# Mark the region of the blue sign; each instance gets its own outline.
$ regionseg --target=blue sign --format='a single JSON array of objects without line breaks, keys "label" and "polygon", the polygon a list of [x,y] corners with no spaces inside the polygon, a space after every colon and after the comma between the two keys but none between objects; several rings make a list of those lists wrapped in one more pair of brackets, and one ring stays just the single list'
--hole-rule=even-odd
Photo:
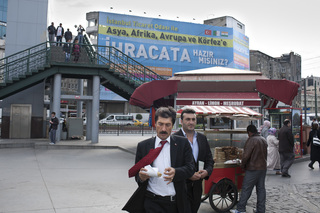
[{"label": "blue sign", "polygon": [[119,14],[99,12],[98,45],[107,46],[113,46],[128,55],[157,73],[166,76],[171,76],[176,72],[205,68],[216,66],[244,69],[249,69],[249,38],[231,28],[167,20]]}]

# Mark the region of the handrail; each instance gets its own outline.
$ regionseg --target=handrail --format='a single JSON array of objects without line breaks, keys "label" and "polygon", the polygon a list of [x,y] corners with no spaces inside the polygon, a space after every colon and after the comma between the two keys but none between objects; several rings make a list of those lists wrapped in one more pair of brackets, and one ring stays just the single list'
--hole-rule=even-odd
[{"label": "handrail", "polygon": [[[143,65],[116,48],[110,46],[92,45],[90,39],[85,35],[83,44],[81,44],[81,49],[86,51],[81,52],[82,57],[84,60],[77,61],[77,66],[90,66],[94,65],[108,68],[108,70],[133,83],[137,86],[141,85],[142,83],[154,80],[164,80],[164,78]],[[44,67],[57,64],[66,65],[75,64],[75,61],[66,61],[62,47],[55,46],[55,42],[44,42],[27,49],[1,59],[0,60],[0,74],[2,78],[0,76],[0,83],[7,83],[12,81],[12,80],[20,75],[25,75],[33,70],[37,70]]]}]

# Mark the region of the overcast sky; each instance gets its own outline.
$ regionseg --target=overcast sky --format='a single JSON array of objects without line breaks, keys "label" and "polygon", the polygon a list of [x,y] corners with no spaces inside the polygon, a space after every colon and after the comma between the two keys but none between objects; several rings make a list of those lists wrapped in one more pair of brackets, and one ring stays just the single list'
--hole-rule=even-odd
[{"label": "overcast sky", "polygon": [[95,11],[110,12],[155,18],[159,18],[203,24],[203,20],[226,16],[231,16],[245,25],[246,33],[250,40],[249,47],[252,50],[258,50],[272,57],[279,57],[283,54],[291,52],[291,51],[302,56],[302,77],[306,77],[311,75],[320,76],[320,22],[320,0],[265,0],[261,1],[257,0],[204,0],[200,1],[168,0],[155,1],[145,0],[79,0],[71,1],[63,0],[49,0],[49,13],[48,24],[54,21],[56,26],[61,22],[64,28],[69,28],[75,35],[75,30],[74,25],[80,25],[87,26],[86,17],[87,12]]}]

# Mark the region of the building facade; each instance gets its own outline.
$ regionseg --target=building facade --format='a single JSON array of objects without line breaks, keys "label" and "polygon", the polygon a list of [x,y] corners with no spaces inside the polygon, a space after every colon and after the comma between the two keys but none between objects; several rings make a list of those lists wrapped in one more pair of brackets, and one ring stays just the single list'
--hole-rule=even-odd
[{"label": "building facade", "polygon": [[[305,87],[304,88],[304,83],[302,83],[303,87],[302,88],[301,95],[301,99],[302,107],[305,108],[305,103],[306,105],[307,113],[315,113],[317,106],[317,112],[319,116],[320,110],[319,112],[320,102],[320,77],[318,77],[311,75],[312,76],[308,76],[302,80],[306,83]],[[305,92],[306,94],[306,104],[305,101]],[[305,89],[306,87],[306,92],[304,91]]]},{"label": "building facade", "polygon": [[[293,52],[287,53],[289,54],[284,54],[280,57],[272,57],[268,55],[257,50],[250,50],[250,70],[262,72],[264,75],[270,79],[286,79],[297,83],[302,85],[301,74],[301,56]],[[298,94],[294,100],[292,106],[293,107],[302,108],[301,95],[301,89]]]}]

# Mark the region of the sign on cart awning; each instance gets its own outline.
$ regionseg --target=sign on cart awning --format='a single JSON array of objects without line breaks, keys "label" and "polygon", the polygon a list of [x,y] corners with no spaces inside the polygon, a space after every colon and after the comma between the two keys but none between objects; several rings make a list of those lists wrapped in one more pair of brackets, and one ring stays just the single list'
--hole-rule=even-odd
[{"label": "sign on cart awning", "polygon": [[190,106],[188,105],[177,111],[178,116],[180,116],[183,110],[188,108],[192,109],[196,112],[197,116],[221,117],[225,117],[229,118],[233,120],[258,120],[262,118],[262,114],[259,113],[247,107],[226,106]]}]

